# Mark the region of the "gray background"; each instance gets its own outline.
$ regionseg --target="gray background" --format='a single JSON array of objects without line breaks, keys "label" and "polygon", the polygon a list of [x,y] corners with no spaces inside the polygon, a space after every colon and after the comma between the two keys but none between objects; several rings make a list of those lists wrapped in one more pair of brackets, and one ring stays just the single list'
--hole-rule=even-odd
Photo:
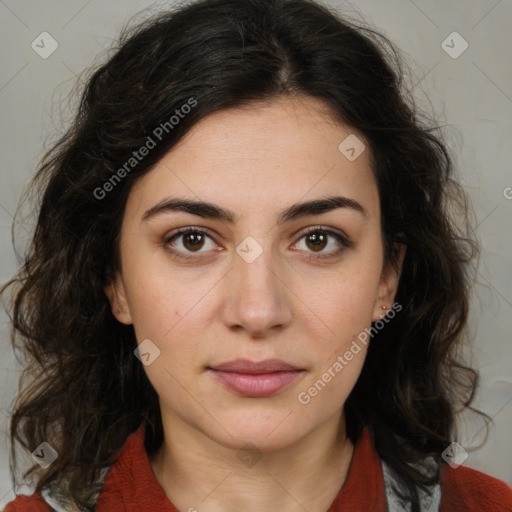
[{"label": "gray background", "polygon": [[[512,483],[512,381],[510,339],[512,328],[512,288],[510,220],[512,215],[512,122],[512,68],[510,64],[511,44],[512,0],[496,0],[363,0],[352,3],[330,0],[330,4],[353,16],[360,15],[398,45],[412,69],[411,80],[420,105],[432,109],[446,127],[446,134],[462,174],[462,180],[473,200],[483,249],[471,312],[471,344],[468,354],[481,372],[481,384],[476,403],[495,420],[485,447],[473,451],[484,436],[483,423],[466,414],[461,423],[461,444],[470,452],[465,464]],[[149,6],[154,10],[167,4],[138,0],[115,1],[85,0],[0,0],[0,43],[2,47],[0,85],[1,132],[0,191],[0,281],[5,283],[17,267],[10,234],[12,218],[21,194],[44,151],[69,119],[66,101],[79,72],[98,61],[98,57],[115,39],[122,25],[134,14]],[[0,477],[0,507],[12,498],[8,465],[7,425],[10,405],[15,393],[19,371],[9,344],[6,317],[2,312],[0,355],[1,422]],[[43,30],[49,33],[60,45],[48,59],[41,58],[30,46]],[[451,58],[440,45],[455,30],[469,43],[468,49],[457,58]],[[460,40],[447,39],[453,53],[461,49]],[[15,247],[22,251],[24,240],[22,235]]]}]

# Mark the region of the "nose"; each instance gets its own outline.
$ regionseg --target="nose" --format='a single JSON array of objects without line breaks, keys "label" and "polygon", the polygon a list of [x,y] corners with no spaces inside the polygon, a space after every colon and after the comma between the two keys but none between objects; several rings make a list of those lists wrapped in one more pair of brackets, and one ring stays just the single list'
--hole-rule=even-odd
[{"label": "nose", "polygon": [[286,283],[283,267],[270,250],[264,250],[255,260],[249,263],[237,254],[234,255],[233,267],[226,277],[227,290],[222,314],[225,325],[232,330],[246,331],[248,335],[254,338],[260,338],[268,336],[272,332],[283,329],[290,324],[293,314],[291,299],[293,295]]}]

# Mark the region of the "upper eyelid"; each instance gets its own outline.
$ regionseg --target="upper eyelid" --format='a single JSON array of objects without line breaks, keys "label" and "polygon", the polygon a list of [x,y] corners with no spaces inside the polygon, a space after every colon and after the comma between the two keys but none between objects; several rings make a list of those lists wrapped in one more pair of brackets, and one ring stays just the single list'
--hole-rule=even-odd
[{"label": "upper eyelid", "polygon": [[164,240],[167,244],[171,240],[180,236],[183,236],[192,232],[198,232],[206,235],[215,240],[215,235],[213,235],[211,231],[208,230],[208,228],[201,228],[193,226],[187,226],[180,228],[176,229],[174,233],[169,235],[165,235]]},{"label": "upper eyelid", "polygon": [[300,233],[301,237],[315,231],[322,231],[326,232],[330,234],[335,234],[339,236],[347,241],[351,241],[349,235],[344,231],[338,228],[334,228],[326,227],[319,225],[317,226],[311,226],[306,228],[302,228],[299,230],[293,233],[293,237],[294,236]]}]

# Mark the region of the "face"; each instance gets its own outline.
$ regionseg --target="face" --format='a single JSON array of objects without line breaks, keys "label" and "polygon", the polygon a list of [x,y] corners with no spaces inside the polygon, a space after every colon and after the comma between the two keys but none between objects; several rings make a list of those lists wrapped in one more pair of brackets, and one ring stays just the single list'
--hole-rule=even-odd
[{"label": "face", "polygon": [[249,439],[261,449],[271,450],[291,445],[342,415],[343,406],[361,371],[367,346],[359,341],[359,352],[352,348],[357,336],[383,315],[382,306],[392,307],[398,275],[384,264],[378,189],[371,168],[368,148],[354,160],[352,153],[337,148],[349,134],[365,139],[348,126],[331,121],[318,99],[282,97],[270,103],[220,111],[202,119],[153,169],[137,181],[127,200],[120,241],[122,269],[106,289],[115,316],[120,322],[133,325],[137,339],[146,358],[145,372],[159,396],[164,424],[195,429],[224,446],[238,448]]}]

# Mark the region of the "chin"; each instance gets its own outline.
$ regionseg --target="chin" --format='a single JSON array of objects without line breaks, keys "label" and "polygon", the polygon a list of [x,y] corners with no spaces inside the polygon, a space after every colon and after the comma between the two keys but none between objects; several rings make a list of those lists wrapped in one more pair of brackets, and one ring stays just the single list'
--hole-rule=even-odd
[{"label": "chin", "polygon": [[208,425],[209,435],[219,443],[227,447],[238,450],[247,443],[251,443],[262,451],[271,451],[285,448],[298,440],[307,430],[304,424],[301,429],[294,414],[290,414],[291,410],[281,408],[279,413],[265,412],[257,413],[253,412],[244,414],[239,413],[215,418],[226,430],[221,427],[215,429],[215,433],[211,432],[211,421]]}]

